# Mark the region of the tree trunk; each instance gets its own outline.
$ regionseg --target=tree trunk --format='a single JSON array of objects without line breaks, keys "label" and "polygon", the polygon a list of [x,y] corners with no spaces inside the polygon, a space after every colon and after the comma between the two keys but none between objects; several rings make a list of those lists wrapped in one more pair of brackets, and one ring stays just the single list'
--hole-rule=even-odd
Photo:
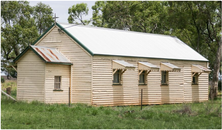
[{"label": "tree trunk", "polygon": [[217,98],[218,90],[218,77],[220,66],[220,62],[221,48],[221,40],[220,40],[218,49],[216,54],[216,58],[214,64],[213,72],[213,76],[212,83],[210,89],[209,98],[212,100],[216,98]]}]

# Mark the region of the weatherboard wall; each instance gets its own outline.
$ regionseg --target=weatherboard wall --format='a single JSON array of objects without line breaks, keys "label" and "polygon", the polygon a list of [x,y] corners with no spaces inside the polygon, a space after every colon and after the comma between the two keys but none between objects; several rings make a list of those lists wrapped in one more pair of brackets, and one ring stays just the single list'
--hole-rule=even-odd
[{"label": "weatherboard wall", "polygon": [[208,86],[209,88],[208,81],[209,81],[208,76],[209,78],[208,73],[203,73],[199,76],[199,80],[198,78],[199,82],[198,81],[199,94],[199,101],[204,101],[208,100]]},{"label": "weatherboard wall", "polygon": [[[72,97],[71,102],[74,103],[84,103],[91,104],[91,78],[92,80],[91,73],[92,75],[91,66],[91,56],[83,49],[71,38],[66,34],[58,31],[59,27],[55,26],[44,36],[40,39],[41,40],[34,45],[39,46],[50,47],[55,48],[62,52],[73,64],[72,67],[72,86],[71,91]],[[65,93],[65,91],[62,92]]]},{"label": "weatherboard wall", "polygon": [[[45,103],[68,103],[69,99],[69,88],[70,70],[70,66],[66,65],[62,65],[54,64],[47,63],[45,67]],[[61,76],[61,88],[59,88],[63,91],[58,91],[54,90],[54,77],[56,76]]]},{"label": "weatherboard wall", "polygon": [[36,100],[42,102],[44,102],[44,91],[45,73],[45,65],[44,61],[37,56],[32,50],[28,50],[25,55],[22,56],[17,65],[17,100],[33,101]]},{"label": "weatherboard wall", "polygon": [[[70,37],[67,34],[59,32],[57,26],[55,26],[44,36],[34,45],[38,46],[42,46],[55,48],[62,52],[69,60],[73,63],[71,71],[72,75],[71,83],[71,93],[72,97],[71,102],[74,103],[84,103],[96,105],[139,105],[140,103],[141,89],[143,89],[143,104],[151,104],[174,103],[178,103],[196,101],[203,101],[208,100],[207,94],[208,92],[208,74],[204,73],[200,75],[199,80],[199,84],[196,86],[191,85],[192,78],[191,75],[191,64],[198,64],[206,67],[206,62],[187,61],[173,60],[167,60],[155,59],[122,57],[108,56],[92,56]],[[161,80],[161,72],[150,72],[148,76],[148,85],[138,85],[138,62],[143,61],[149,62],[160,67],[160,62],[169,62],[181,68],[181,72],[169,72],[169,86],[162,86],[160,82]],[[59,102],[58,99],[52,100],[52,98],[61,95],[62,100],[64,100],[60,102],[67,102],[67,89],[59,93],[54,93],[52,89],[52,75],[47,74],[47,69],[51,70],[55,69],[57,70],[61,67],[64,71],[65,72],[60,74],[66,77],[68,72],[70,72],[67,67],[62,67],[59,64],[57,69],[56,64],[52,66],[46,66],[46,70],[44,69],[45,74],[46,78],[45,85],[47,85],[45,95],[50,95],[47,97],[45,97],[46,102],[49,103]],[[123,85],[113,85],[112,82],[112,60],[124,60],[136,66],[135,70],[127,70],[123,75]],[[69,82],[68,78],[64,81],[67,87]],[[50,78],[46,79],[48,75]]]},{"label": "weatherboard wall", "polygon": [[[198,101],[203,101],[208,100],[207,96],[208,90],[208,74],[206,73],[201,74],[199,78],[199,85],[195,86],[191,85],[192,78],[191,75],[191,68],[192,64],[198,64],[206,67],[206,62],[187,61],[169,60],[154,59],[140,58],[118,57],[110,56],[93,56],[93,80],[92,82],[93,86],[92,90],[92,94],[93,100],[92,98],[93,105],[111,105],[109,106],[118,105],[139,105],[141,97],[141,89],[143,89],[143,104],[152,104],[175,103],[192,102],[194,98],[198,97]],[[138,85],[138,78],[139,80],[138,71],[138,62],[143,61],[149,62],[160,67],[160,62],[169,62],[181,68],[181,72],[169,72],[169,85],[167,86],[161,85],[161,72],[150,72],[147,77],[148,82],[147,85]],[[124,60],[133,65],[137,67],[133,70],[126,70],[123,76],[123,85],[112,85],[112,60]]]}]

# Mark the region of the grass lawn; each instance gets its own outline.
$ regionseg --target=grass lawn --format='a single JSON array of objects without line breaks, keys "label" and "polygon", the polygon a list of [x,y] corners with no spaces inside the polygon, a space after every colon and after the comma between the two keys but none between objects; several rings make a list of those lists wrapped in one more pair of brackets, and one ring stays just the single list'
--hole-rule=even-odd
[{"label": "grass lawn", "polygon": [[[67,104],[45,104],[37,102],[28,103],[24,102],[14,102],[8,99],[2,94],[1,105],[1,128],[4,129],[101,129],[119,129],[117,128],[126,129],[221,129],[221,97],[216,100],[200,103],[177,104],[157,105],[143,106],[143,110],[141,111],[139,106],[113,107],[96,107],[90,106],[83,104],[71,104],[71,107],[68,107]],[[16,94],[16,92],[12,92],[12,94]],[[14,88],[13,91],[17,91]]]}]

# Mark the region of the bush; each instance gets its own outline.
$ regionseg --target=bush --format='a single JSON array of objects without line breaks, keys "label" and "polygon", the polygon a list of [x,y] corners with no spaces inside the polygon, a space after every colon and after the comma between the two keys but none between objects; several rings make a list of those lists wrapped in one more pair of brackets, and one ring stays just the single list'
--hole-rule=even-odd
[{"label": "bush", "polygon": [[218,90],[221,91],[221,79],[218,83]]},{"label": "bush", "polygon": [[1,83],[4,83],[5,81],[5,80],[2,76],[1,78]]}]

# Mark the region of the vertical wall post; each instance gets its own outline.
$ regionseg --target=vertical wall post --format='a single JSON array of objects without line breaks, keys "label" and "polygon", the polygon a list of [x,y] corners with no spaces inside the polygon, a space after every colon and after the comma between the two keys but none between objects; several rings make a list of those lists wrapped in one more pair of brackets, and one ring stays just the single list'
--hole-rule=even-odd
[{"label": "vertical wall post", "polygon": [[69,108],[70,106],[70,86],[69,88]]},{"label": "vertical wall post", "polygon": [[69,97],[69,107],[72,101],[72,65],[70,65],[70,70],[69,83],[69,91],[68,89]]},{"label": "vertical wall post", "polygon": [[143,89],[141,89],[141,111],[142,109],[142,103],[143,93]]}]

